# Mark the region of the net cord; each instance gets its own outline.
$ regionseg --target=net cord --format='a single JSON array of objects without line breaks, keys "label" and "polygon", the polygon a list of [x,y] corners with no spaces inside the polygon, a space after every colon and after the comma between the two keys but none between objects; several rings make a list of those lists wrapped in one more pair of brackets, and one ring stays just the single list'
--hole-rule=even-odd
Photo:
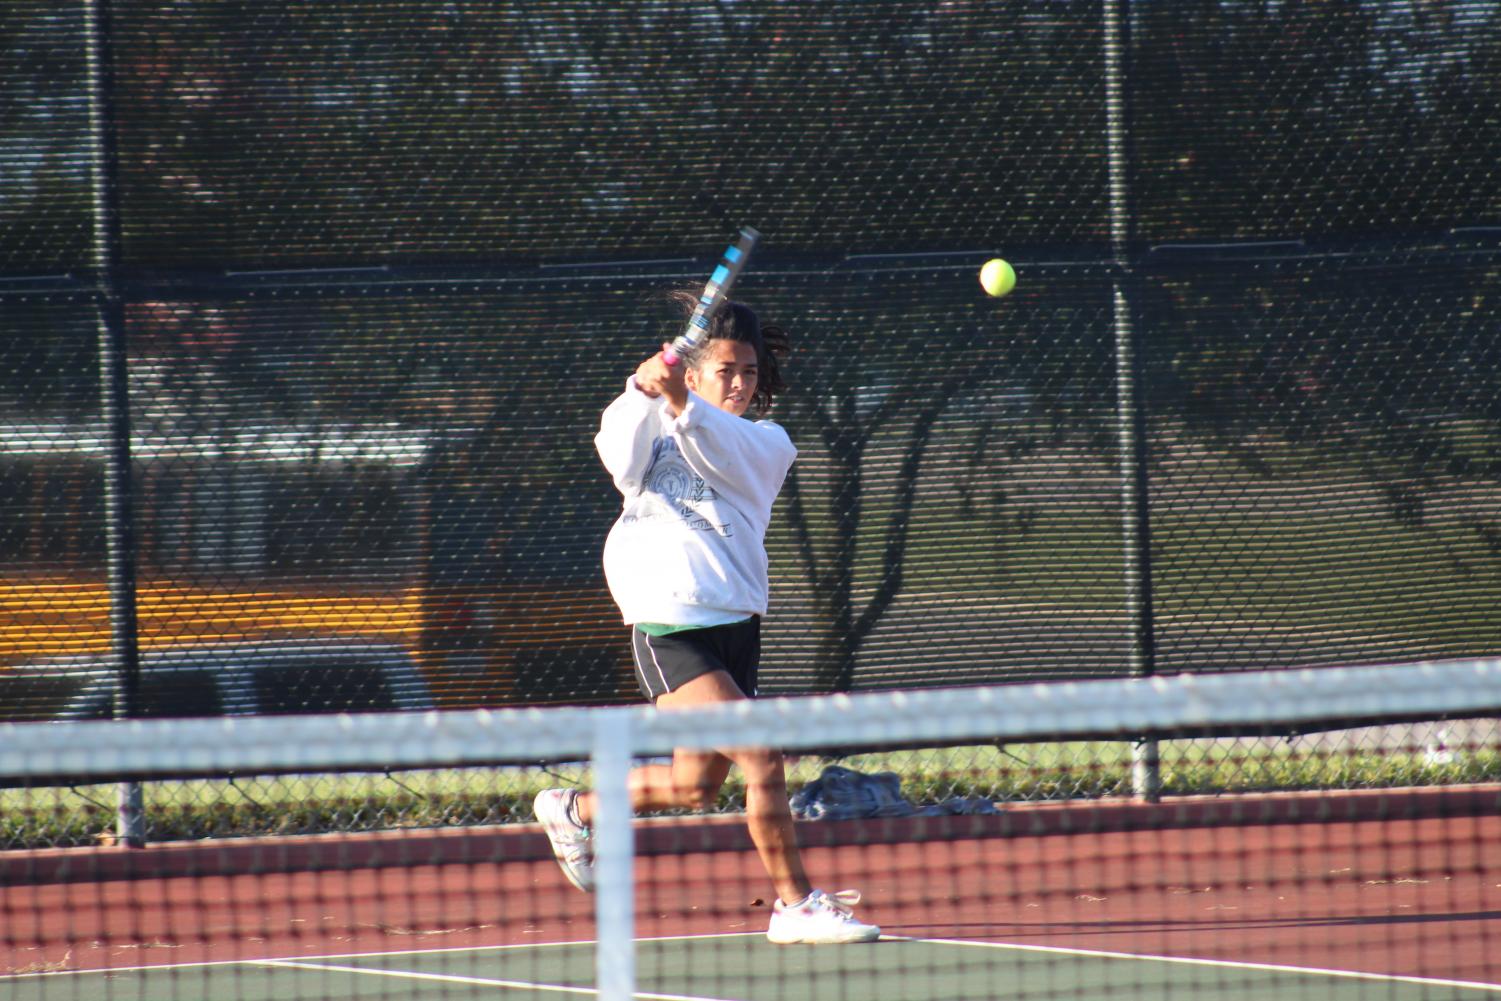
[{"label": "net cord", "polygon": [[153,778],[478,766],[510,763],[584,761],[594,754],[601,729],[629,735],[630,747],[616,750],[621,758],[669,754],[674,750],[770,746],[789,751],[883,745],[935,746],[953,743],[1118,737],[1271,728],[1306,730],[1363,722],[1470,717],[1501,713],[1501,659],[1470,659],[1381,666],[1196,675],[766,699],[659,712],[648,707],[563,708],[193,719],[108,720],[0,724],[0,782],[38,784],[50,778]]}]

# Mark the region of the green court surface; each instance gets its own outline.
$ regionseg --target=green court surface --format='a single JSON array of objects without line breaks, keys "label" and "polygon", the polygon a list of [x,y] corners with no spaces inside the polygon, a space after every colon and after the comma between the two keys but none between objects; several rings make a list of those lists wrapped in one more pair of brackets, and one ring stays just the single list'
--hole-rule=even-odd
[{"label": "green court surface", "polygon": [[[777,948],[753,934],[646,939],[637,945],[637,997],[657,1001],[816,1001],[832,998],[884,998],[917,1001],[1003,997],[1089,1001],[1137,1001],[1177,997],[1226,1001],[1353,1001],[1375,997],[1396,1001],[1481,998],[1501,994],[1501,985],[1360,974],[1342,971],[1047,948],[970,940],[928,940],[889,936],[874,944],[842,947]],[[0,993],[12,1001],[168,998],[178,1001],[283,1001],[303,999],[594,997],[593,942],[486,948],[412,950],[371,955],[262,959],[0,978]]]}]

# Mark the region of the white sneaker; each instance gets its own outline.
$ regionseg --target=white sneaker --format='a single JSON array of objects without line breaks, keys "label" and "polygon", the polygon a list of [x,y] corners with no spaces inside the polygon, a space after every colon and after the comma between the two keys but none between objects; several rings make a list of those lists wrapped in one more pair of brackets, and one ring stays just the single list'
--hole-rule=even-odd
[{"label": "white sneaker", "polygon": [[566,877],[580,890],[591,893],[594,888],[594,864],[589,828],[576,820],[574,806],[579,792],[571,789],[548,789],[539,793],[534,800],[534,812],[549,838],[555,856]]},{"label": "white sneaker", "polygon": [[839,891],[833,895],[814,889],[805,900],[794,906],[787,906],[780,899],[776,901],[767,934],[768,939],[774,944],[838,944],[875,941],[880,935],[879,927],[861,922],[853,916],[851,908],[861,900],[860,892],[852,890]]}]

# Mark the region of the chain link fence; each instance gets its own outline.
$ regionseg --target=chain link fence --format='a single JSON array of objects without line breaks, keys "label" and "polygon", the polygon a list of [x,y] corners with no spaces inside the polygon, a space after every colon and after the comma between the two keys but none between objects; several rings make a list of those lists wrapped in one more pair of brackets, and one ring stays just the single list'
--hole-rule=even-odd
[{"label": "chain link fence", "polygon": [[[768,537],[775,604],[766,625],[763,690],[782,694],[1481,656],[1501,650],[1501,361],[1496,344],[1501,237],[1501,17],[1490,3],[1196,4],[1006,0],[840,4],[264,2],[247,13],[214,5],[13,0],[0,20],[0,710],[10,721],[86,716],[441,708],[634,700],[628,652],[598,561],[618,501],[591,448],[599,412],[638,360],[673,329],[659,293],[700,282],[728,233],[752,223],[767,236],[740,294],[793,335],[792,391],[775,414],[801,449]],[[492,821],[527,814],[531,779],[465,775],[321,791],[341,827]],[[1061,779],[1021,790],[1003,778],[1015,748],[937,754],[931,796],[1050,797],[1128,789],[1129,761],[1073,767],[1059,748]],[[305,793],[242,781],[193,786],[151,811],[154,837],[317,827],[323,820],[245,820]],[[1240,745],[1194,744],[1166,791],[1267,785]],[[1402,731],[1386,741],[1418,761],[1402,780],[1446,780],[1465,767],[1436,733]],[[974,272],[991,255],[1012,260],[1021,283],[1004,301],[982,296]],[[1288,742],[1270,737],[1252,755],[1279,758]],[[1483,723],[1458,744],[1495,745]]]}]

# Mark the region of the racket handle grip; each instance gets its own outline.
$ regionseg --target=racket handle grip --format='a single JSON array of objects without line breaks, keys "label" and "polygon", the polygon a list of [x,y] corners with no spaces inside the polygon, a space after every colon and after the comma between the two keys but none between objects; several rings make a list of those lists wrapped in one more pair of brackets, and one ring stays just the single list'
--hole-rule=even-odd
[{"label": "racket handle grip", "polygon": [[677,337],[663,353],[663,359],[670,366],[674,366],[708,333],[709,317],[713,306],[717,306],[721,296],[716,295],[711,303],[700,302],[692,316],[685,332]]}]

